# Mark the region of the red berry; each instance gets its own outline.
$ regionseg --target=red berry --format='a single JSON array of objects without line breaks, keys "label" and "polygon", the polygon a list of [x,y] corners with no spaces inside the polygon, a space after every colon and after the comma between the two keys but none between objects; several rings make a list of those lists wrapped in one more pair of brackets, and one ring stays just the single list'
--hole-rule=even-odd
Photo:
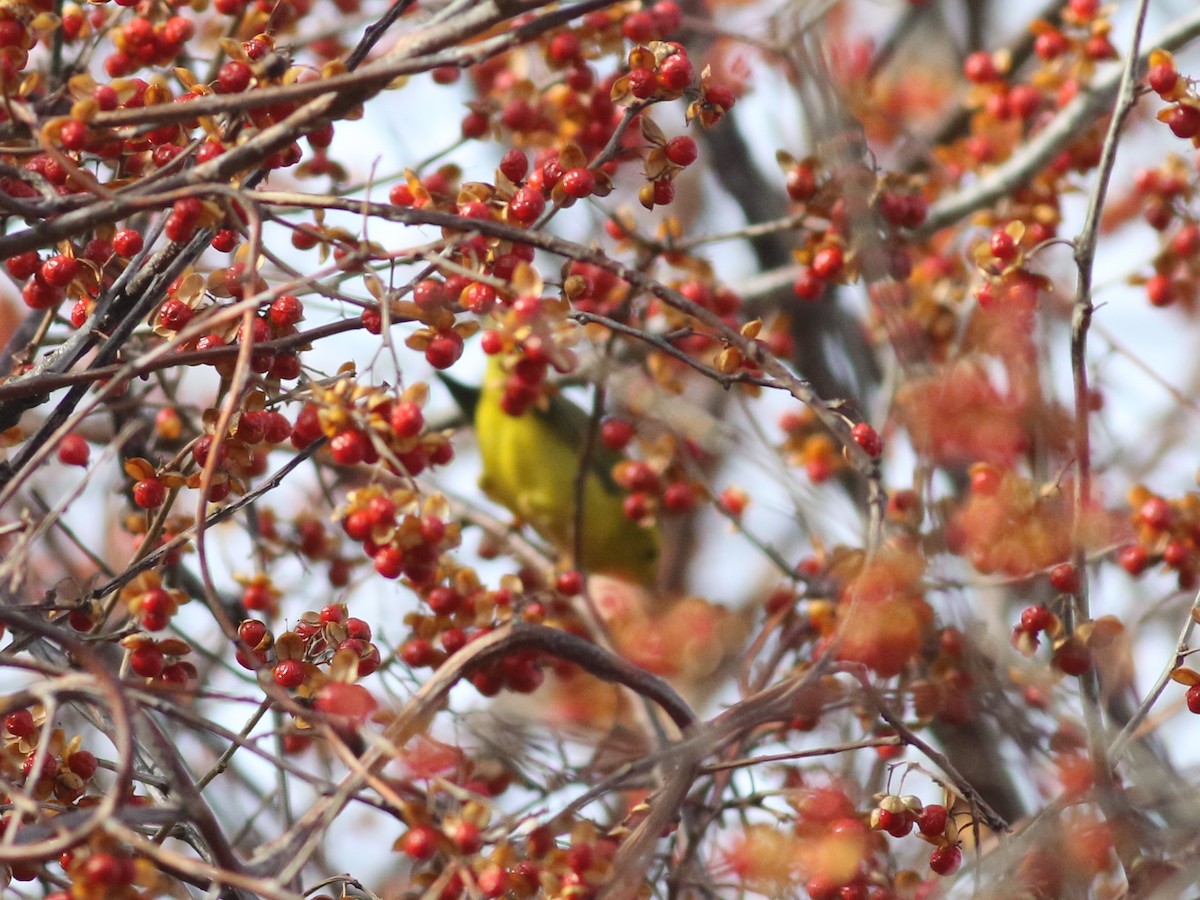
[{"label": "red berry", "polygon": [[473,109],[465,115],[459,127],[464,138],[477,139],[484,137],[488,133],[489,123],[488,116],[484,113]]},{"label": "red berry", "polygon": [[400,846],[402,851],[414,860],[425,861],[433,857],[437,850],[437,832],[431,827],[427,825],[419,825],[410,829],[401,840]]},{"label": "red berry", "polygon": [[1150,564],[1149,552],[1141,544],[1133,544],[1122,548],[1118,554],[1118,563],[1131,575],[1137,576],[1144,572]]},{"label": "red berry", "polygon": [[90,751],[78,750],[71,754],[68,760],[68,766],[74,774],[86,781],[93,777],[98,768],[97,758]]},{"label": "red berry", "polygon": [[528,159],[523,151],[513,149],[506,152],[498,167],[503,175],[516,185],[524,180],[529,168]]},{"label": "red berry", "polygon": [[930,868],[938,875],[947,876],[951,875],[959,869],[962,863],[962,851],[957,845],[951,845],[935,848],[930,854]]},{"label": "red berry", "polygon": [[84,864],[81,871],[85,879],[98,885],[110,887],[129,886],[135,877],[135,867],[132,859],[105,852],[98,852],[91,855]]},{"label": "red berry", "polygon": [[938,837],[944,834],[948,821],[948,812],[945,806],[938,804],[931,804],[923,807],[916,817],[918,827],[922,834],[933,837]]},{"label": "red berry", "polygon": [[650,8],[650,12],[654,19],[658,30],[659,38],[665,37],[676,31],[680,27],[682,20],[682,12],[678,3],[673,0],[660,0]]},{"label": "red berry", "polygon": [[698,156],[698,151],[696,143],[690,136],[678,136],[673,138],[665,145],[664,150],[667,159],[672,163],[679,166],[686,167],[696,160]]},{"label": "red berry", "polygon": [[811,167],[804,165],[798,165],[788,170],[785,179],[785,184],[788,195],[794,201],[800,203],[807,202],[815,195],[817,188],[816,174]]},{"label": "red berry", "polygon": [[985,83],[993,81],[999,77],[999,73],[991,56],[983,51],[978,51],[968,56],[964,63],[963,73],[969,81],[976,83]]},{"label": "red berry", "polygon": [[82,437],[76,434],[67,434],[57,448],[57,457],[64,465],[87,466],[90,450],[89,445]]},{"label": "red berry", "polygon": [[545,199],[540,191],[528,186],[517,189],[510,201],[507,210],[507,214],[509,219],[519,225],[526,226],[533,224],[545,209]]},{"label": "red berry", "polygon": [[36,250],[30,250],[10,257],[5,264],[8,271],[15,279],[23,280],[29,278],[40,268],[41,260]]},{"label": "red berry", "polygon": [[163,652],[156,644],[145,644],[133,650],[130,654],[129,660],[131,669],[140,676],[147,678],[158,678],[165,667],[165,660]]},{"label": "red berry", "polygon": [[812,272],[818,277],[827,280],[835,278],[841,273],[844,263],[844,254],[841,248],[836,245],[823,247],[815,253],[811,265]]},{"label": "red berry", "polygon": [[1005,262],[1012,260],[1016,256],[1017,248],[1017,242],[1007,230],[997,230],[991,236],[989,244],[992,255],[998,260]]},{"label": "red berry", "polygon": [[60,132],[60,139],[64,148],[70,151],[82,151],[86,146],[89,134],[87,125],[83,122],[72,119],[64,123]]},{"label": "red berry", "polygon": [[606,418],[600,424],[600,434],[601,440],[606,447],[615,451],[623,450],[630,442],[634,435],[634,428],[627,420],[613,418]]},{"label": "red berry", "polygon": [[405,561],[403,551],[392,545],[388,545],[379,549],[372,557],[374,568],[383,578],[394,579],[399,578],[403,574]]},{"label": "red berry", "polygon": [[1173,515],[1170,504],[1164,499],[1160,497],[1150,497],[1141,507],[1138,512],[1138,518],[1149,527],[1158,531],[1164,531],[1170,527]]},{"label": "red berry", "polygon": [[73,257],[62,255],[57,255],[49,258],[41,265],[40,271],[42,279],[45,283],[55,288],[66,288],[76,276],[79,269],[79,262]]},{"label": "red berry", "polygon": [[883,448],[883,443],[882,439],[873,427],[866,423],[856,423],[851,430],[851,437],[863,450],[868,456],[877,457],[881,455]]},{"label": "red berry", "polygon": [[1025,608],[1022,612],[1020,618],[1022,629],[1030,635],[1049,630],[1054,624],[1054,616],[1047,607],[1038,605]]},{"label": "red berry", "polygon": [[472,282],[465,287],[460,294],[459,301],[464,309],[479,315],[484,315],[492,311],[497,299],[497,293],[490,285],[480,282]]},{"label": "red berry", "polygon": [[472,822],[464,821],[459,821],[450,826],[447,831],[447,836],[461,854],[472,854],[478,851],[482,845],[482,837],[479,827]]},{"label": "red berry", "polygon": [[662,503],[665,511],[678,514],[691,510],[695,505],[698,499],[696,489],[690,482],[678,481],[668,485],[663,492]]},{"label": "red berry", "polygon": [[1066,594],[1072,594],[1079,590],[1080,584],[1080,577],[1078,571],[1072,563],[1061,563],[1050,570],[1049,577],[1051,585],[1056,591]]},{"label": "red berry", "polygon": [[643,44],[654,40],[659,36],[657,24],[652,14],[648,11],[637,11],[628,15],[622,23],[622,35],[631,42]]},{"label": "red berry", "polygon": [[584,585],[584,579],[582,574],[577,570],[571,570],[561,573],[557,576],[555,585],[558,592],[567,596],[574,596],[582,593]]},{"label": "red berry", "polygon": [[362,432],[352,429],[339,432],[331,437],[329,441],[329,448],[332,455],[339,464],[348,466],[358,464],[364,460],[368,452],[369,440]]},{"label": "red berry", "polygon": [[562,31],[553,36],[546,51],[547,60],[556,68],[562,68],[580,58],[581,46],[578,36],[572,31]]},{"label": "red berry", "polygon": [[157,320],[158,324],[163,328],[170,331],[178,331],[184,328],[192,320],[193,310],[179,299],[172,298],[165,301],[159,309]]},{"label": "red berry", "polygon": [[119,231],[113,236],[112,243],[114,251],[120,256],[127,259],[133,257],[142,250],[144,243],[143,235],[135,229],[124,229]]},{"label": "red berry", "polygon": [[1179,78],[1178,72],[1171,63],[1161,63],[1150,69],[1147,77],[1150,88],[1161,96],[1169,94],[1177,85]]},{"label": "red berry", "polygon": [[631,94],[638,99],[647,99],[654,96],[658,89],[657,78],[652,70],[644,68],[631,69],[626,77]]},{"label": "red berry", "polygon": [[172,211],[166,218],[163,231],[170,240],[179,243],[189,240],[195,233],[197,227],[195,222]]},{"label": "red berry", "polygon": [[304,317],[303,305],[299,299],[292,295],[282,295],[273,301],[268,311],[268,316],[273,324],[280,328],[297,325]]},{"label": "red berry", "polygon": [[402,401],[397,403],[392,407],[389,418],[390,425],[397,436],[402,439],[412,438],[418,436],[424,428],[424,419],[422,409],[417,403],[410,401]]},{"label": "red berry", "polygon": [[462,337],[452,329],[442,329],[430,341],[425,350],[426,359],[435,369],[444,370],[450,367],[460,358],[463,351],[464,343]]},{"label": "red berry", "polygon": [[17,737],[28,737],[33,734],[36,728],[32,714],[28,709],[20,709],[7,715],[4,720],[5,729],[11,734]]},{"label": "red berry", "polygon": [[1078,638],[1070,638],[1055,650],[1054,661],[1055,665],[1063,672],[1068,675],[1077,676],[1083,675],[1091,668],[1092,662],[1090,651]]},{"label": "red berry", "polygon": [[1200,715],[1200,683],[1188,687],[1185,696],[1187,706],[1189,711],[1194,714]]},{"label": "red berry", "polygon": [[415,201],[411,188],[404,182],[399,182],[393,185],[389,192],[389,201],[394,205],[407,207],[413,205]]},{"label": "red berry", "polygon": [[1147,298],[1154,307],[1166,307],[1172,305],[1177,298],[1175,283],[1170,277],[1164,274],[1156,274],[1149,278],[1146,284]]},{"label": "red berry", "polygon": [[238,60],[234,60],[225,63],[219,68],[217,80],[221,93],[239,93],[246,90],[254,74],[247,63]]},{"label": "red berry", "polygon": [[810,302],[818,300],[823,296],[827,286],[826,280],[820,277],[809,267],[805,267],[800,272],[793,283],[793,292],[799,299]]},{"label": "red berry", "polygon": [[681,91],[691,85],[694,79],[694,69],[686,53],[680,52],[667,57],[659,66],[658,81],[662,86],[671,91]]},{"label": "red berry", "polygon": [[140,480],[134,485],[133,498],[136,505],[144,509],[153,509],[162,505],[166,499],[167,491],[163,482],[155,478]]},{"label": "red berry", "polygon": [[276,683],[286,689],[293,689],[298,687],[304,682],[306,674],[304,664],[298,659],[287,659],[279,662],[273,670],[273,677]]},{"label": "red berry", "polygon": [[596,185],[595,173],[591,169],[584,167],[579,167],[568,171],[563,175],[560,183],[565,194],[569,197],[580,199],[590,196],[594,192]]},{"label": "red berry", "polygon": [[413,669],[433,665],[436,659],[436,654],[432,645],[425,639],[411,639],[401,646],[399,654],[404,663]]},{"label": "red berry", "polygon": [[377,708],[378,704],[374,697],[360,685],[341,682],[329,682],[321,687],[316,694],[315,707],[323,713],[354,722],[362,722]]},{"label": "red berry", "polygon": [[1200,135],[1200,109],[1189,105],[1179,104],[1170,109],[1165,119],[1166,123],[1173,133],[1179,138],[1190,139]]},{"label": "red berry", "polygon": [[1034,51],[1041,59],[1049,61],[1056,58],[1066,51],[1068,45],[1065,36],[1057,30],[1048,30],[1038,35],[1035,40]]}]

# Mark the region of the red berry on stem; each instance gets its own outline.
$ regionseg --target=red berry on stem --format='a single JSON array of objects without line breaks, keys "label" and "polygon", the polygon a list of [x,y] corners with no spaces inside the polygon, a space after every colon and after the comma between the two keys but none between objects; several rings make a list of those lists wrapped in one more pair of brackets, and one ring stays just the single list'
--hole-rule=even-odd
[{"label": "red berry on stem", "polygon": [[1179,138],[1190,139],[1200,135],[1200,109],[1189,105],[1180,104],[1173,107],[1168,113],[1165,120],[1172,133]]},{"label": "red berry on stem", "polygon": [[968,56],[964,63],[964,74],[969,81],[976,83],[985,83],[996,80],[1000,75],[990,54],[983,51],[978,51]]},{"label": "red berry on stem", "polygon": [[545,199],[540,191],[529,186],[525,186],[518,189],[510,200],[507,210],[507,214],[509,219],[519,225],[526,226],[531,225],[543,213],[545,206]]},{"label": "red berry on stem", "polygon": [[83,466],[87,465],[90,452],[87,442],[80,436],[76,434],[67,434],[58,446],[57,455],[59,461],[66,465]]},{"label": "red berry on stem", "polygon": [[113,237],[112,242],[113,250],[117,255],[127,259],[133,257],[142,250],[144,243],[143,235],[135,229],[124,229],[117,232]]},{"label": "red berry on stem", "polygon": [[429,825],[420,825],[412,828],[401,838],[400,849],[413,860],[426,861],[433,857],[437,850],[437,832]]},{"label": "red berry on stem", "polygon": [[883,448],[883,443],[882,439],[873,427],[866,423],[856,423],[851,430],[851,437],[863,450],[868,456],[877,457],[881,455]]},{"label": "red berry on stem", "polygon": [[1185,695],[1186,704],[1190,712],[1194,714],[1200,715],[1200,684],[1195,684],[1188,688]]},{"label": "red berry on stem", "polygon": [[930,804],[923,807],[916,817],[919,830],[926,836],[937,837],[944,834],[948,821],[948,811],[944,805],[936,804]]},{"label": "red berry on stem", "polygon": [[812,272],[819,278],[827,280],[833,279],[841,273],[844,263],[844,254],[841,248],[836,245],[823,247],[815,253],[811,265]]},{"label": "red berry on stem", "polygon": [[49,258],[41,265],[40,271],[42,279],[45,283],[55,288],[66,288],[79,272],[79,263],[74,257],[63,255],[57,255]]},{"label": "red berry on stem", "polygon": [[33,734],[36,728],[32,714],[28,709],[20,709],[7,715],[4,720],[4,727],[7,732],[17,737],[27,737]]},{"label": "red berry on stem", "polygon": [[273,677],[276,683],[286,689],[293,689],[299,687],[305,681],[305,671],[304,664],[298,659],[287,659],[279,662],[273,672]]},{"label": "red berry on stem", "polygon": [[150,643],[138,647],[131,652],[129,658],[130,668],[138,675],[147,678],[158,678],[165,667],[165,660],[163,652],[156,644]]},{"label": "red berry on stem", "polygon": [[686,53],[680,52],[667,57],[659,66],[658,80],[661,85],[671,91],[681,91],[690,86],[694,79],[694,69]]},{"label": "red berry on stem", "polygon": [[937,875],[946,876],[954,874],[962,865],[962,851],[956,844],[942,847],[935,848],[930,855],[930,867]]},{"label": "red berry on stem", "polygon": [[1143,573],[1148,567],[1150,563],[1149,553],[1141,544],[1133,544],[1122,548],[1118,554],[1118,563],[1131,575],[1137,576]]},{"label": "red berry on stem", "polygon": [[1178,72],[1173,65],[1166,63],[1161,63],[1150,69],[1147,78],[1151,89],[1161,96],[1170,93],[1177,85],[1179,78]]},{"label": "red berry on stem", "polygon": [[140,480],[134,485],[133,497],[135,504],[144,509],[153,509],[162,505],[166,499],[167,491],[163,482],[155,478]]},{"label": "red berry on stem", "polygon": [[594,191],[596,186],[596,180],[594,172],[590,169],[585,167],[579,167],[568,171],[563,175],[560,183],[565,194],[570,197],[577,199],[581,199],[591,195]]},{"label": "red berry on stem", "polygon": [[453,365],[462,355],[464,344],[462,337],[456,332],[451,329],[443,329],[435,335],[425,349],[425,356],[430,365],[437,369],[442,370],[446,369]]},{"label": "red berry on stem", "polygon": [[1021,628],[1029,634],[1036,634],[1047,630],[1053,626],[1054,620],[1053,614],[1046,606],[1030,606],[1023,610],[1020,617]]},{"label": "red berry on stem", "polygon": [[1061,593],[1072,594],[1079,590],[1080,584],[1080,577],[1079,572],[1072,563],[1061,563],[1050,570],[1049,576],[1052,587]]},{"label": "red berry on stem", "polygon": [[631,441],[634,435],[634,429],[631,423],[625,420],[616,418],[606,418],[600,424],[600,435],[602,443],[608,448],[615,451],[623,450]]},{"label": "red berry on stem", "polygon": [[663,149],[667,159],[674,164],[684,167],[688,166],[697,159],[698,155],[697,145],[691,137],[685,136],[678,136],[669,140]]}]

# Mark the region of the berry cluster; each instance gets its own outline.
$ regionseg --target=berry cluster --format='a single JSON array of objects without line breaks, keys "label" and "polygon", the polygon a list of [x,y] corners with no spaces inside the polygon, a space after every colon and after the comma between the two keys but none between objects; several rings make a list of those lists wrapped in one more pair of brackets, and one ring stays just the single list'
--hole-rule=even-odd
[{"label": "berry cluster", "polygon": [[923,804],[919,798],[910,795],[902,797],[888,794],[877,798],[877,804],[870,813],[870,827],[877,831],[883,831],[896,838],[904,837],[916,830],[920,837],[935,845],[929,859],[929,866],[937,875],[948,876],[954,874],[962,864],[962,854],[958,843],[948,835],[952,831],[949,813],[946,807],[940,804]]},{"label": "berry cluster", "polygon": [[[508,575],[499,589],[489,590],[480,585],[474,572],[464,569],[457,572],[450,584],[432,587],[423,593],[423,599],[430,612],[410,613],[404,620],[413,635],[400,647],[400,658],[411,668],[438,668],[453,654],[475,639],[491,631],[495,624],[510,620],[517,614],[524,621],[541,622],[548,616],[547,602],[563,613],[568,609],[552,595],[543,600],[528,597],[518,579]],[[545,677],[538,653],[524,650],[473,670],[468,678],[483,696],[493,696],[505,689],[520,693],[531,693],[541,686]],[[568,579],[563,586],[571,590],[579,586]],[[513,608],[515,599],[521,602],[519,611]]]},{"label": "berry cluster", "polygon": [[1148,301],[1156,307],[1181,306],[1190,311],[1194,310],[1197,293],[1194,286],[1196,276],[1200,271],[1200,230],[1192,206],[1196,191],[1194,174],[1184,160],[1172,154],[1161,166],[1139,170],[1135,175],[1136,202],[1148,224],[1160,234],[1160,248],[1152,262],[1154,273],[1147,278],[1139,276],[1130,280],[1136,284],[1143,284]]},{"label": "berry cluster", "polygon": [[328,453],[334,462],[343,466],[382,463],[392,474],[403,477],[415,477],[431,466],[447,464],[453,457],[453,449],[446,435],[426,432],[422,410],[428,387],[417,385],[397,398],[388,391],[357,384],[352,378],[342,378],[329,387],[314,387],[310,400],[301,410],[292,429],[291,442],[298,450],[308,446],[323,436],[328,438]]},{"label": "berry cluster", "polygon": [[1200,560],[1200,494],[1189,493],[1171,501],[1138,484],[1128,492],[1127,500],[1132,511],[1130,519],[1134,532],[1134,541],[1123,547],[1117,554],[1117,561],[1130,575],[1138,576],[1159,562],[1175,573],[1181,590],[1190,590],[1196,586]]},{"label": "berry cluster", "polygon": [[131,618],[147,631],[161,631],[167,627],[180,606],[189,601],[189,597],[181,590],[164,588],[159,570],[150,570],[139,575],[123,588],[118,596],[128,611]]},{"label": "berry cluster", "polygon": [[443,554],[459,545],[460,525],[449,521],[449,511],[444,498],[434,495],[424,499],[411,490],[399,488],[389,491],[377,485],[350,492],[338,514],[344,533],[353,541],[361,543],[364,554],[372,560],[376,572],[389,580],[403,576],[417,589],[429,589],[439,579]]},{"label": "berry cluster", "polygon": [[363,678],[377,670],[381,664],[380,650],[372,641],[372,628],[364,620],[349,616],[345,604],[330,604],[317,611],[305,611],[292,629],[275,636],[262,620],[246,619],[239,625],[238,636],[248,650],[239,647],[238,660],[244,667],[254,670],[269,667],[273,678],[278,685],[289,690],[299,689],[304,685],[320,687],[323,680],[320,669],[329,666],[336,654],[349,652],[356,661],[353,673],[355,678]]},{"label": "berry cluster", "polygon": [[168,687],[182,688],[195,685],[199,679],[198,672],[194,664],[182,658],[192,652],[190,644],[179,638],[155,639],[141,633],[128,636],[121,641],[121,646],[126,649],[129,668],[136,674],[153,682],[157,681]]},{"label": "berry cluster", "polygon": [[1172,55],[1165,50],[1157,49],[1150,56],[1147,81],[1151,90],[1170,105],[1159,111],[1157,115],[1158,120],[1166,124],[1176,137],[1192,141],[1194,146],[1200,146],[1200,101],[1191,80],[1181,76]]}]

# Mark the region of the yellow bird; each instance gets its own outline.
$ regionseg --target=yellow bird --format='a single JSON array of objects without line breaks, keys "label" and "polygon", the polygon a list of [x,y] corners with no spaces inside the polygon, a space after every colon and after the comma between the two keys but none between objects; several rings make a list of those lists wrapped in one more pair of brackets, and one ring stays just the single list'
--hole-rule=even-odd
[{"label": "yellow bird", "polygon": [[582,491],[583,515],[576,517],[577,479],[589,422],[587,413],[557,393],[519,416],[509,415],[501,406],[508,376],[499,355],[490,357],[482,387],[478,392],[447,378],[442,378],[459,404],[472,416],[482,459],[481,489],[492,499],[502,504],[569,559],[576,551],[574,532],[577,520],[582,523],[581,556],[574,564],[583,571],[618,576],[648,587],[654,583],[659,553],[658,527],[637,523],[624,514],[623,493],[612,477],[612,466],[622,458],[596,440],[588,456]]}]

